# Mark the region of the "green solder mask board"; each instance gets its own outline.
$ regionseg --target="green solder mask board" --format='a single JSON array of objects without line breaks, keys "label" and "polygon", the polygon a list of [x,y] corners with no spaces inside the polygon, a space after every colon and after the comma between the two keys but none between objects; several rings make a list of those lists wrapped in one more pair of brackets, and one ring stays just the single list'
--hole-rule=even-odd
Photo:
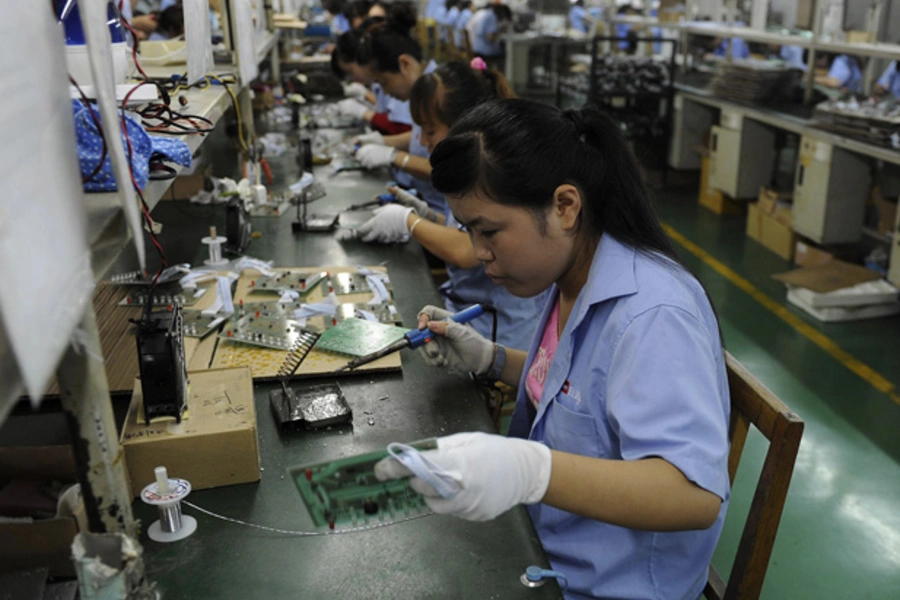
[{"label": "green solder mask board", "polygon": [[[375,478],[374,467],[380,461],[390,455],[384,450],[312,465],[290,468],[289,472],[316,527],[361,527],[394,522],[430,512],[422,496],[410,487],[408,478],[380,481]],[[437,441],[433,438],[409,444],[420,450],[437,449]]]},{"label": "green solder mask board", "polygon": [[381,350],[403,338],[407,330],[396,326],[355,318],[346,318],[323,332],[316,345],[317,349],[335,353],[357,357],[366,356],[375,352]]}]

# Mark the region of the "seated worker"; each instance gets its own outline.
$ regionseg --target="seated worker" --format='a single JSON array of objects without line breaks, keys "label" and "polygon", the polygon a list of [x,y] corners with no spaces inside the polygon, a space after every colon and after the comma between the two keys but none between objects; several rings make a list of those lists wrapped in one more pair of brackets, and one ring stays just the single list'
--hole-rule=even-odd
[{"label": "seated worker", "polygon": [[364,20],[368,17],[373,5],[372,0],[353,0],[349,5],[347,11],[351,30],[357,29],[362,25]]},{"label": "seated worker", "polygon": [[804,59],[804,51],[802,47],[791,45],[784,45],[777,49],[779,50],[777,56],[781,59],[791,68],[806,72],[808,68]]},{"label": "seated worker", "polygon": [[347,8],[343,0],[322,0],[322,7],[331,17],[331,28],[333,36],[339,36],[351,30],[351,26],[350,21],[346,14]]},{"label": "seated worker", "polygon": [[734,38],[712,38],[709,44],[709,48],[713,56],[722,58],[727,57],[729,46],[731,43],[732,51],[732,59],[746,59],[750,57],[750,49],[746,42],[742,38],[736,37]]},{"label": "seated worker", "polygon": [[[345,94],[351,97],[338,103],[339,113],[363,120],[379,133],[387,135],[395,135],[410,131],[412,127],[412,120],[409,112],[408,101],[400,101],[386,94],[380,86],[372,81],[368,74],[356,61],[361,41],[365,30],[384,22],[384,19],[368,18],[360,29],[347,32],[338,38],[332,51],[331,66],[332,70],[339,79],[344,80],[349,78],[353,83],[345,87]],[[374,111],[356,100],[363,100],[375,106]],[[367,91],[365,86],[369,86],[372,91]]]},{"label": "seated worker", "polygon": [[454,36],[456,47],[461,50],[465,50],[466,48],[464,38],[464,33],[469,22],[473,14],[472,9],[472,4],[471,0],[462,0],[459,4],[459,15],[454,25]]},{"label": "seated worker", "polygon": [[874,87],[874,92],[876,96],[882,96],[888,93],[892,98],[900,99],[900,77],[897,72],[897,61],[892,61],[885,70],[877,82]]},{"label": "seated worker", "polygon": [[856,94],[862,92],[862,72],[858,58],[847,55],[824,54],[816,60],[821,65],[829,64],[827,75],[815,75],[815,83],[833,89],[838,89],[845,93],[852,93]]},{"label": "seated worker", "polygon": [[184,15],[182,6],[179,4],[174,4],[169,6],[160,12],[157,17],[157,28],[148,36],[148,41],[162,41],[180,38],[184,35]]},{"label": "seated worker", "polygon": [[[463,432],[437,439],[437,449],[422,453],[459,483],[459,492],[443,499],[423,480],[414,476],[409,483],[435,512],[478,522],[494,519],[519,504],[525,504],[552,568],[566,577],[565,598],[698,599],[707,583],[710,561],[724,524],[730,493],[728,470],[730,398],[724,354],[716,314],[702,285],[682,264],[655,214],[638,163],[615,122],[595,109],[567,111],[534,102],[514,99],[484,103],[461,118],[431,155],[434,185],[445,195],[455,217],[468,228],[475,253],[490,278],[520,298],[550,292],[529,352],[508,350],[485,339],[470,327],[443,321],[445,310],[427,306],[419,314],[419,327],[429,327],[436,335],[420,351],[431,364],[518,386],[518,397],[508,436]],[[411,476],[410,471],[393,457],[376,463],[375,475],[381,481]]]},{"label": "seated worker", "polygon": [[[449,279],[440,287],[446,309],[455,313],[477,303],[491,303],[497,310],[497,342],[522,350],[528,349],[545,298],[518,298],[496,283],[492,282],[475,256],[470,237],[449,212],[439,214],[429,208],[426,203],[392,187],[399,202],[376,209],[376,215],[357,230],[363,241],[394,242],[413,237],[428,251],[445,262]],[[410,103],[415,122],[421,127],[423,143],[430,152],[444,139],[450,126],[471,109],[489,99],[513,97],[513,92],[501,73],[487,69],[483,60],[476,58],[469,64],[457,61],[448,63],[419,78],[412,89]],[[475,330],[487,338],[491,337],[493,316],[486,314],[471,323]]]},{"label": "seated worker", "polygon": [[571,0],[572,6],[568,14],[568,23],[570,28],[575,30],[584,34],[588,33],[592,24],[592,18],[588,15],[584,5],[584,0]]},{"label": "seated worker", "polygon": [[460,11],[458,0],[445,0],[446,12],[443,18],[439,23],[441,26],[439,39],[445,43],[449,43],[450,41],[448,33],[448,29],[452,31],[459,17]]},{"label": "seated worker", "polygon": [[474,14],[466,26],[473,52],[477,55],[487,60],[500,58],[503,54],[503,46],[501,38],[512,19],[511,9],[503,4],[496,3],[483,8]]},{"label": "seated worker", "polygon": [[[415,82],[422,74],[431,72],[438,67],[434,60],[424,64],[421,46],[409,36],[410,25],[408,13],[391,14],[386,22],[376,27],[365,36],[357,56],[357,62],[389,95],[401,101],[407,101]],[[442,196],[434,190],[430,183],[431,168],[427,158],[429,153],[420,140],[421,128],[414,124],[411,131],[403,134],[384,137],[377,133],[361,136],[357,140],[363,144],[354,155],[368,169],[394,167],[412,176],[410,183],[397,179],[404,187],[414,187],[431,207],[442,214],[446,206]]]}]

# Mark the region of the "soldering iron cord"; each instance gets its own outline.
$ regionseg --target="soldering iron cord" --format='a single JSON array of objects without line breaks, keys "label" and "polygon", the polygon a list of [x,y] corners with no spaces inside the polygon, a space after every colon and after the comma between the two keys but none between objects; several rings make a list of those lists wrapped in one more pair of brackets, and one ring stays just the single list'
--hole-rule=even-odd
[{"label": "soldering iron cord", "polygon": [[326,536],[351,533],[357,533],[382,528],[425,517],[431,516],[436,513],[430,512],[420,514],[389,522],[350,528],[338,529],[327,531],[304,531],[288,530],[255,524],[247,522],[221,515],[198,506],[188,501],[183,501],[184,504],[198,511],[207,515],[224,521],[262,530],[286,535],[299,536]]}]

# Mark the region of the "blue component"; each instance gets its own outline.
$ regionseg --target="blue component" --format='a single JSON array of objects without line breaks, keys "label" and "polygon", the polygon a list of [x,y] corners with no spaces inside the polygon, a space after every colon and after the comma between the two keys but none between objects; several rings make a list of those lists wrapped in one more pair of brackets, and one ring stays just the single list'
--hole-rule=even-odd
[{"label": "blue component", "polygon": [[428,484],[443,498],[452,498],[461,491],[460,483],[442,468],[430,460],[414,447],[399,443],[392,443],[387,446],[388,453],[402,464],[416,476]]},{"label": "blue component", "polygon": [[[432,340],[433,332],[426,327],[425,329],[414,329],[408,332],[405,336],[409,343],[409,347],[413,349],[417,348]],[[450,319],[457,323],[464,324],[484,314],[484,307],[480,304],[476,304],[451,316]]]},{"label": "blue component", "polygon": [[567,589],[567,580],[564,574],[554,570],[544,569],[538,566],[533,565],[526,568],[525,576],[528,581],[533,582],[538,582],[544,579],[552,578],[556,578],[563,589]]},{"label": "blue component", "polygon": [[[76,0],[69,0],[65,2],[57,2],[57,19],[63,23],[67,45],[84,45],[86,42]],[[116,3],[110,1],[107,6],[108,23],[112,44],[126,41],[125,32]]]},{"label": "blue component", "polygon": [[379,201],[382,205],[394,202],[396,199],[394,195],[389,193],[385,193],[378,196]]}]

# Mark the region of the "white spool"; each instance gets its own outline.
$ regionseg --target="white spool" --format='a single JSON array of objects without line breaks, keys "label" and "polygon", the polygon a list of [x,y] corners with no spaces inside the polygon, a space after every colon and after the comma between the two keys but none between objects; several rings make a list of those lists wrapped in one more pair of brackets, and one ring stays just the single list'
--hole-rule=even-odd
[{"label": "white spool", "polygon": [[181,514],[181,501],[188,496],[191,490],[191,484],[186,480],[175,478],[169,478],[165,467],[156,467],[155,472],[156,482],[152,483],[145,487],[141,493],[141,500],[147,504],[156,505],[159,509],[160,519],[154,522],[148,529],[148,535],[151,540],[164,543],[169,543],[183,539],[191,535],[197,528],[197,521],[191,516]]},{"label": "white spool", "polygon": [[209,246],[209,258],[204,261],[206,265],[213,266],[219,266],[227,264],[228,260],[222,257],[222,245],[228,240],[225,237],[217,236],[217,234],[215,226],[210,226],[210,236],[202,238],[202,243]]}]

